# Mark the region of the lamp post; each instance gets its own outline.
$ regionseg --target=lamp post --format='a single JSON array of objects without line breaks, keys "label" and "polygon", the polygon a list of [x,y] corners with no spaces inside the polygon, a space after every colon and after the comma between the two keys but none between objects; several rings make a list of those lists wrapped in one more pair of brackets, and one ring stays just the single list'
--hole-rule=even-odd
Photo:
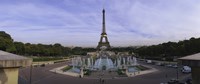
[{"label": "lamp post", "polygon": [[178,72],[179,67],[178,66],[178,62],[177,65],[176,71],[177,81],[179,79],[178,74],[179,76],[179,70]]},{"label": "lamp post", "polygon": [[29,80],[30,84],[32,84],[32,65],[31,63],[30,70],[30,82]]}]

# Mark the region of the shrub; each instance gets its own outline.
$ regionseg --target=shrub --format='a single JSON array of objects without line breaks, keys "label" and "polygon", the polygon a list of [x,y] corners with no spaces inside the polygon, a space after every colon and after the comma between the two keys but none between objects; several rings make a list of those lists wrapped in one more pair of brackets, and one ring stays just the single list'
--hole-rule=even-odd
[{"label": "shrub", "polygon": [[58,57],[36,57],[38,58],[33,58],[33,62],[48,61],[61,60],[64,58]]},{"label": "shrub", "polygon": [[84,69],[83,72],[84,70],[84,75],[90,75],[91,73],[92,72],[88,69]]},{"label": "shrub", "polygon": [[125,73],[122,73],[125,71],[122,69],[118,69],[117,71],[118,75],[125,75]]}]

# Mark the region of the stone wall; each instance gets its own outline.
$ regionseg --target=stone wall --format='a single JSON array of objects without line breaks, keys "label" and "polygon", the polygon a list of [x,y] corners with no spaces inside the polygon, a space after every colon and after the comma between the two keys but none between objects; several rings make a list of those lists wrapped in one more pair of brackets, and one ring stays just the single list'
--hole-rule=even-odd
[{"label": "stone wall", "polygon": [[200,67],[192,67],[192,80],[193,84],[200,84]]},{"label": "stone wall", "polygon": [[10,68],[2,69],[1,67],[0,72],[0,84],[18,84],[18,68]]}]

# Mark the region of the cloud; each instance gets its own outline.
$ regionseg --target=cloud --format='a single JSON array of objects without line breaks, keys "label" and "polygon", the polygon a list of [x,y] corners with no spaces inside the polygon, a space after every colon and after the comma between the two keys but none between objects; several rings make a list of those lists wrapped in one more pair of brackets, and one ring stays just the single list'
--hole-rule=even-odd
[{"label": "cloud", "polygon": [[144,45],[156,44],[169,41],[177,41],[185,39],[185,38],[198,37],[200,36],[200,30],[199,26],[200,18],[200,1],[190,0],[177,0],[173,1],[165,0],[153,0],[149,1],[145,0],[111,0],[107,1],[93,0],[61,0],[57,1],[51,0],[11,0],[3,0],[0,4],[0,29],[7,32],[17,41],[36,43],[60,43],[66,46],[96,46],[100,38],[100,34],[102,29],[102,13],[103,3],[106,10],[106,25],[108,37],[111,45],[114,46]]},{"label": "cloud", "polygon": [[[68,42],[73,41],[70,43],[76,43],[76,40],[79,44],[80,43],[82,39],[84,43],[84,38],[82,38],[83,34],[87,34],[88,37],[96,31],[95,28],[91,29],[92,27],[96,27],[95,23],[88,23],[87,21],[83,21],[83,20],[79,18],[83,18],[85,16],[90,17],[91,17],[91,13],[90,16],[86,14],[79,15],[73,14],[62,9],[56,8],[45,4],[41,5],[43,7],[37,6],[38,5],[32,3],[26,4],[22,3],[22,4],[13,5],[7,4],[3,6],[0,7],[2,8],[0,11],[7,11],[7,14],[1,14],[10,18],[1,19],[2,24],[0,22],[1,29],[6,31],[10,33],[14,38],[15,40],[24,41],[22,42],[41,43],[57,43],[55,42],[61,43],[67,45]],[[79,45],[77,44],[68,44],[71,45]],[[90,28],[87,24],[91,24]],[[76,39],[80,40],[79,43]],[[67,40],[65,40],[61,38],[65,38]]]},{"label": "cloud", "polygon": [[[124,29],[128,30],[130,34],[134,33],[137,35],[133,36],[127,36],[127,38],[132,39],[136,39],[133,41],[138,42],[139,39],[139,43],[137,43],[131,42],[134,44],[141,44],[141,42],[145,42],[144,45],[147,44],[155,44],[170,41],[175,41],[182,40],[186,38],[195,37],[199,37],[200,34],[198,34],[200,29],[199,28],[200,25],[197,23],[199,22],[197,18],[199,18],[199,2],[185,0],[181,1],[170,1],[164,0],[157,2],[157,0],[153,0],[152,3],[146,2],[142,0],[137,0],[133,1],[131,0],[127,0],[123,2],[115,2],[114,8],[111,9],[114,10],[116,14],[119,19],[118,20],[114,19],[116,20],[111,21],[113,22],[119,23],[119,20],[122,20],[120,24],[122,26],[125,24],[122,22],[126,22],[124,27],[126,27]],[[138,35],[143,38],[138,38],[137,39]],[[113,28],[111,31],[114,30]],[[126,42],[125,40],[122,41]]]}]

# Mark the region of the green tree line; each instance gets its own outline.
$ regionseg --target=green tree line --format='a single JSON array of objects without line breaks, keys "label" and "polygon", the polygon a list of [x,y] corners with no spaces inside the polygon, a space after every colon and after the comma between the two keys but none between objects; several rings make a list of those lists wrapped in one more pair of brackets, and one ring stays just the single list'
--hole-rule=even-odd
[{"label": "green tree line", "polygon": [[[65,47],[58,43],[48,45],[44,44],[35,44],[18,42],[14,42],[10,35],[3,31],[0,31],[0,50],[1,50],[17,54],[29,56],[60,56],[79,55],[86,55],[88,51],[89,52],[93,52],[97,50],[94,48],[89,48],[75,47],[73,48]],[[168,42],[156,45],[147,46],[133,47],[114,47],[108,50],[116,52],[129,52],[130,54],[134,53],[141,57],[160,58],[164,58],[162,57],[168,58],[172,58],[175,56],[180,57],[193,54],[198,53],[200,52],[200,38],[195,38],[193,37],[188,40],[185,40],[177,42]]]},{"label": "green tree line", "polygon": [[75,47],[73,48],[65,47],[58,43],[48,45],[44,44],[35,44],[27,43],[17,42],[13,41],[13,40],[10,35],[3,31],[0,31],[0,50],[1,50],[17,54],[21,55],[32,56],[61,56],[78,55],[85,55],[88,53],[86,52],[96,51],[96,49],[94,48],[89,48]]},{"label": "green tree line", "polygon": [[164,57],[166,61],[167,60],[174,60],[172,59],[177,58],[193,54],[198,53],[200,52],[200,38],[195,38],[193,37],[188,40],[185,40],[177,42],[168,42],[156,45],[145,46],[133,47],[116,47],[111,49],[111,51],[118,52],[129,52],[129,54],[133,54],[133,53],[137,56],[141,57],[142,58],[158,60],[163,60]]},{"label": "green tree line", "polygon": [[188,40],[185,40],[177,42],[169,42],[156,45],[147,46],[143,46],[138,48],[134,50],[134,52],[139,54],[140,56],[147,57],[152,57],[163,58],[167,58],[180,57],[189,55],[193,54],[198,53],[200,52],[200,38],[195,38],[193,37]]}]

